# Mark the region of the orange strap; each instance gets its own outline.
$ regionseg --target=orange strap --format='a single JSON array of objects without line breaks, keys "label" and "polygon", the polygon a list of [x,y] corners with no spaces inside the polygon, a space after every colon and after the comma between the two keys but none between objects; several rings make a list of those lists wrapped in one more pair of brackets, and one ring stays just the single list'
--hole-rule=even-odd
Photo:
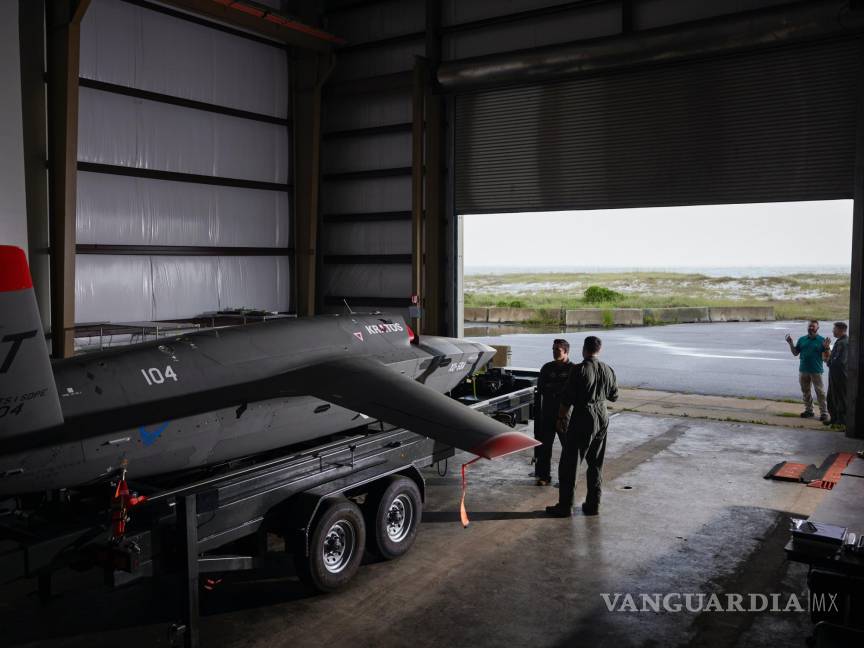
[{"label": "orange strap", "polygon": [[463,463],[461,467],[462,487],[462,493],[460,505],[460,515],[463,528],[467,528],[470,522],[465,505],[465,497],[467,489],[466,470],[467,467],[480,459],[482,457],[478,456],[464,465]]}]

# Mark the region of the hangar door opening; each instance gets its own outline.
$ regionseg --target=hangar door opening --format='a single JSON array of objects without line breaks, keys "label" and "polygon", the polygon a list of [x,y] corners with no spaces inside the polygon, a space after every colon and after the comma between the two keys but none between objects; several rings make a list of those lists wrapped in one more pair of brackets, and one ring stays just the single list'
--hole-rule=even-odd
[{"label": "hangar door opening", "polygon": [[[839,39],[799,44],[567,78],[551,82],[477,90],[456,96],[454,110],[454,208],[457,215],[764,203],[851,199],[854,192],[855,141],[861,53],[860,40]],[[578,245],[573,244],[574,265],[578,265]],[[585,234],[590,236],[591,222],[585,222]]]}]

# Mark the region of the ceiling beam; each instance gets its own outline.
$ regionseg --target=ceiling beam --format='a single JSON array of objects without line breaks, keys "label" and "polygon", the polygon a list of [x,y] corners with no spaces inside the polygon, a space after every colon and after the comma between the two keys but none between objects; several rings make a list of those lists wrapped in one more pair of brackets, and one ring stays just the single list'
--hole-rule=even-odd
[{"label": "ceiling beam", "polygon": [[327,52],[337,45],[344,44],[344,40],[326,32],[269,9],[252,1],[232,0],[162,0],[167,4],[232,26],[237,27],[294,47],[322,52]]}]

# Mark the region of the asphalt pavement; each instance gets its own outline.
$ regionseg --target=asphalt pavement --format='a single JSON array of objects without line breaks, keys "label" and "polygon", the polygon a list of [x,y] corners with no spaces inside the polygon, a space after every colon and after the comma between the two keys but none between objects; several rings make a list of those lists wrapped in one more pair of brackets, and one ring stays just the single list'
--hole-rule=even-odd
[{"label": "asphalt pavement", "polygon": [[[800,399],[798,383],[798,359],[792,356],[783,337],[789,332],[795,339],[806,334],[806,321],[776,321],[770,322],[691,324],[599,330],[595,329],[561,333],[504,333],[506,326],[499,329],[504,334],[471,338],[495,345],[510,345],[512,350],[511,365],[519,367],[539,367],[551,358],[552,340],[559,337],[569,340],[574,359],[579,358],[582,342],[587,335],[598,335],[603,341],[601,359],[613,367],[621,385],[629,387],[687,393],[773,399]],[[831,323],[827,322],[821,326],[820,334],[831,335]],[[466,324],[465,336],[471,336],[471,324]]]}]

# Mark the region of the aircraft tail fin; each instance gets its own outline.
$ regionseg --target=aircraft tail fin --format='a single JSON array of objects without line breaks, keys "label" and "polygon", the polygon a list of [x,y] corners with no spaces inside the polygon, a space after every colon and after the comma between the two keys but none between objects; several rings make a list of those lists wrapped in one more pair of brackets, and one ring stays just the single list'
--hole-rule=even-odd
[{"label": "aircraft tail fin", "polygon": [[0,439],[15,436],[61,424],[63,417],[28,265],[24,251],[17,247],[0,245]]}]

